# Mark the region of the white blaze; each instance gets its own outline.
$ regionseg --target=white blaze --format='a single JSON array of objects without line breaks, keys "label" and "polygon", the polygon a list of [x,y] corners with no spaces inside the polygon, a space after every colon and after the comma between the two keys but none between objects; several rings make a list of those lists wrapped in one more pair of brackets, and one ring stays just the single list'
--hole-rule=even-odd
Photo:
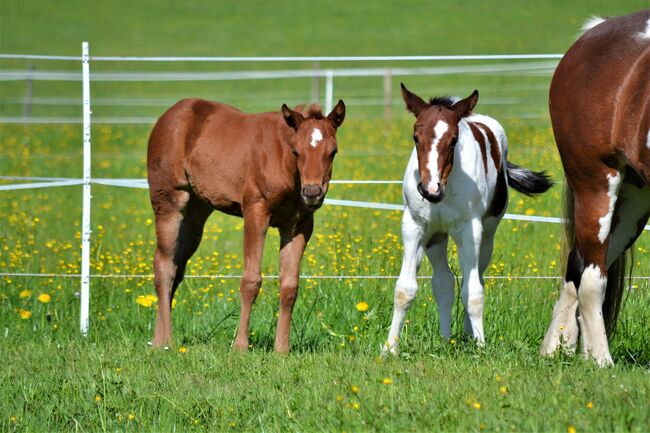
[{"label": "white blaze", "polygon": [[609,185],[608,195],[609,199],[608,211],[604,216],[599,219],[600,229],[598,235],[599,239],[603,244],[610,232],[612,218],[621,180],[620,172],[617,172],[613,175],[608,173],[607,178]]},{"label": "white blaze", "polygon": [[437,161],[438,159],[438,144],[448,129],[448,124],[440,119],[434,127],[433,131],[434,133],[430,152],[428,157],[427,168],[429,171],[431,176],[430,183],[431,188],[435,188],[432,192],[429,188],[430,193],[437,193],[437,185],[440,181]]},{"label": "white blaze", "polygon": [[323,138],[321,131],[317,128],[314,128],[311,135],[311,140],[310,145],[313,147],[317,147],[318,144]]}]

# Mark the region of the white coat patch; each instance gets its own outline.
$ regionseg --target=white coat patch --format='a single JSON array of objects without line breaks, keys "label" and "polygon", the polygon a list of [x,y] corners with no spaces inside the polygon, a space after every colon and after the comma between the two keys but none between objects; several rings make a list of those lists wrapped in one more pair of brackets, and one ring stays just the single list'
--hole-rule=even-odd
[{"label": "white coat patch", "polygon": [[[430,151],[428,159],[427,166],[431,176],[430,185],[436,187],[440,180],[439,175],[437,160],[438,160],[438,144],[448,129],[449,127],[447,123],[441,120],[439,120],[434,127],[433,131],[434,133]],[[437,192],[437,190],[432,192],[433,193]]]},{"label": "white coat patch", "polygon": [[649,129],[647,134],[646,141],[646,146],[649,150],[650,148],[650,129]]},{"label": "white coat patch", "polygon": [[605,215],[599,219],[600,229],[598,235],[600,242],[604,243],[610,232],[612,217],[614,210],[621,181],[621,177],[619,171],[614,175],[608,173],[607,178],[609,185],[608,195],[609,199],[608,211]]},{"label": "white coat patch", "polygon": [[310,145],[313,147],[317,147],[318,144],[323,138],[321,131],[317,128],[314,128],[313,133],[312,131]]},{"label": "white coat patch", "polygon": [[646,23],[646,26],[644,30],[638,33],[638,37],[641,39],[647,40],[650,39],[650,19],[648,19]]}]

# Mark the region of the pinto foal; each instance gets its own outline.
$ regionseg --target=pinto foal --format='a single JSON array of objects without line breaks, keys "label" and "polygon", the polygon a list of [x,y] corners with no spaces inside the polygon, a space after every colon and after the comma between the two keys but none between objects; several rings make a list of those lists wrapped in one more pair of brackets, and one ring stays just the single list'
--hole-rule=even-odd
[{"label": "pinto foal", "polygon": [[404,175],[403,196],[405,207],[402,221],[403,259],[400,274],[395,287],[393,320],[383,352],[397,353],[399,338],[406,314],[418,290],[417,274],[422,258],[426,254],[434,269],[431,284],[440,315],[440,332],[444,338],[451,338],[451,311],[454,298],[455,279],[448,265],[447,248],[449,235],[455,240],[463,276],[461,297],[465,311],[464,330],[482,345],[485,339],[483,328],[483,274],[491,259],[495,231],[506,210],[508,199],[508,185],[527,195],[545,192],[552,185],[546,174],[533,172],[516,166],[507,161],[507,138],[501,125],[491,117],[471,113],[478,101],[478,91],[474,91],[468,98],[455,102],[448,98],[433,98],[429,104],[402,85],[402,93],[407,109],[416,116],[413,137],[415,145]]},{"label": "pinto foal", "polygon": [[157,244],[154,260],[155,286],[159,301],[153,343],[156,348],[172,343],[171,303],[176,290],[183,278],[187,262],[199,246],[206,220],[214,209],[244,218],[244,267],[240,290],[241,314],[234,349],[247,350],[251,308],[258,294],[262,281],[260,268],[266,232],[269,226],[278,228],[281,240],[280,251],[280,307],[274,347],[277,352],[288,352],[291,315],[297,296],[299,269],[302,256],[313,229],[313,213],[322,205],[331,178],[333,161],[337,151],[336,133],[345,118],[345,106],[341,99],[326,118],[319,112],[311,112],[307,118],[283,104],[281,113],[246,114],[228,105],[197,99],[185,99],[172,106],[156,123],[149,138],[147,163],[150,197],[155,216]]}]

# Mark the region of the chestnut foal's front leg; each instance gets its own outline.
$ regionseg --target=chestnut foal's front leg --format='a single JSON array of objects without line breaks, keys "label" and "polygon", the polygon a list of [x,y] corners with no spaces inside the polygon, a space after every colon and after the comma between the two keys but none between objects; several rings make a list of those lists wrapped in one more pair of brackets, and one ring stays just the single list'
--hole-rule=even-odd
[{"label": "chestnut foal's front leg", "polygon": [[285,228],[280,228],[281,244],[280,251],[280,307],[274,347],[276,352],[285,353],[289,352],[289,341],[291,318],[293,307],[297,298],[299,283],[299,278],[300,264],[306,245],[309,240],[313,230],[313,214],[310,214],[306,219],[298,223],[298,225]]},{"label": "chestnut foal's front leg", "polygon": [[234,350],[248,351],[249,342],[248,338],[250,317],[252,306],[259,292],[262,280],[260,269],[266,233],[269,226],[270,213],[267,207],[261,203],[254,203],[244,208],[244,269],[240,287],[240,320],[237,335],[234,344]]}]

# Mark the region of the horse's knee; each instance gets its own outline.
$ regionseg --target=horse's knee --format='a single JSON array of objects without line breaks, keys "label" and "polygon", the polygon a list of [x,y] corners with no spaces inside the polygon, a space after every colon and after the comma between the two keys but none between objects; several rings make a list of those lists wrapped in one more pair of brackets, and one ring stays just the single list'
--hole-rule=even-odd
[{"label": "horse's knee", "polygon": [[262,280],[261,275],[257,274],[255,275],[251,275],[245,274],[242,278],[241,282],[240,291],[242,296],[247,297],[251,297],[254,299],[257,295],[261,286]]},{"label": "horse's knee", "polygon": [[417,285],[413,286],[400,286],[398,285],[395,290],[394,299],[395,306],[399,308],[408,308],[416,296],[417,290]]},{"label": "horse's knee", "polygon": [[294,305],[297,299],[298,293],[298,280],[292,281],[294,280],[281,283],[280,292],[280,301],[281,305],[287,308],[291,309]]},{"label": "horse's knee", "polygon": [[601,308],[604,300],[607,281],[607,277],[602,274],[600,268],[597,266],[591,265],[586,267],[582,274],[580,286],[577,293],[580,309],[591,309]]},{"label": "horse's knee", "polygon": [[478,296],[469,296],[466,303],[466,310],[469,315],[473,318],[477,318],[482,317],[484,306],[484,295]]}]

